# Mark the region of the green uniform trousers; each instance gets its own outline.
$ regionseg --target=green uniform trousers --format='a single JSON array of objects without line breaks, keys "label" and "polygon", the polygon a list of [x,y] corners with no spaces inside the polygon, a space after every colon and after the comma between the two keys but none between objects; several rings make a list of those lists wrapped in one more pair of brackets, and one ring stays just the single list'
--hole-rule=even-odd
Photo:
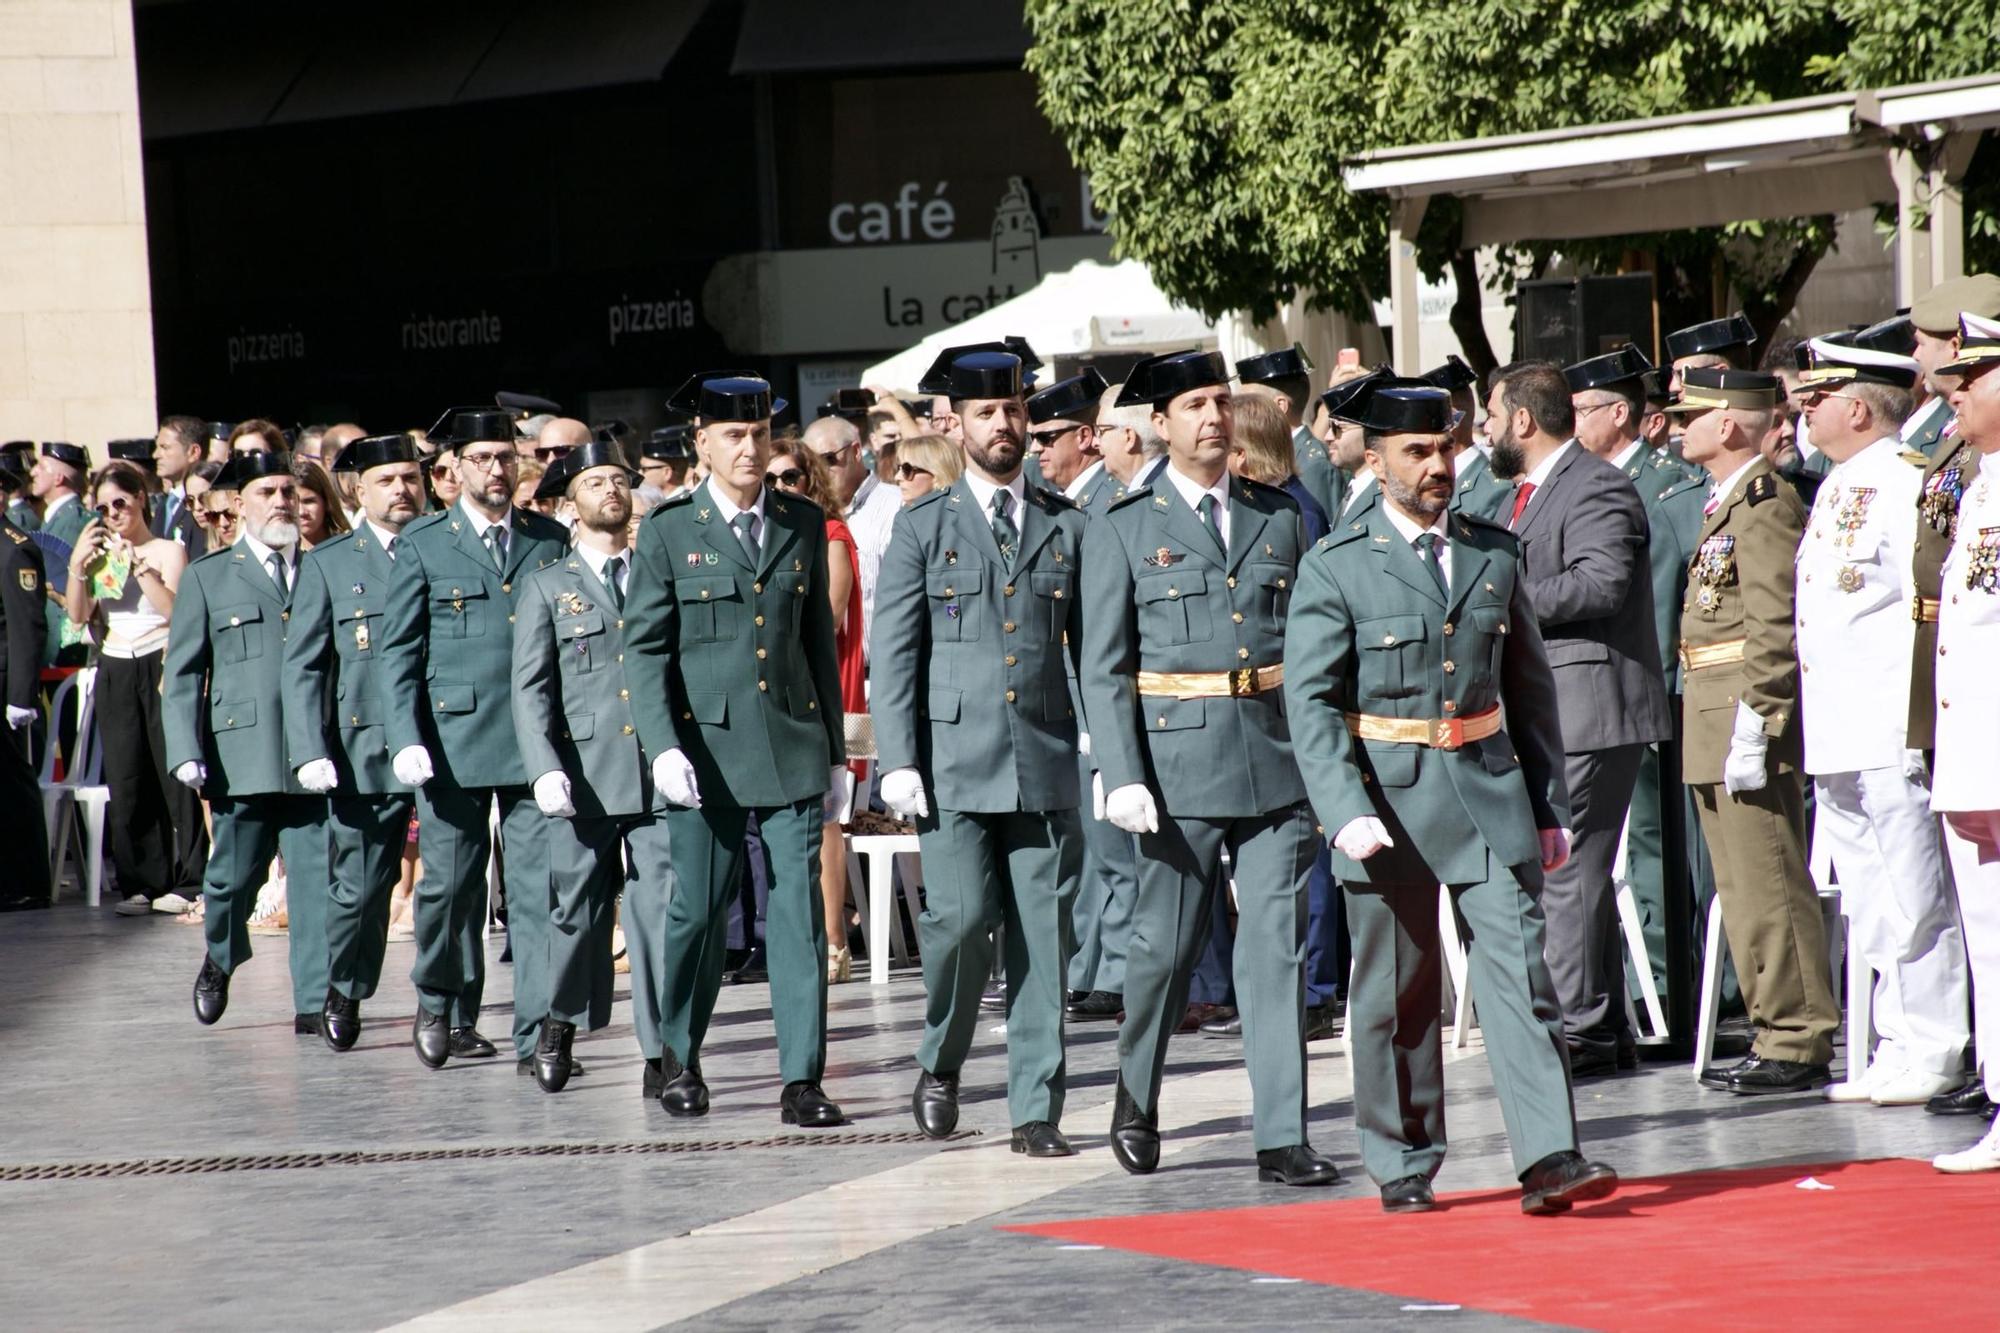
[{"label": "green uniform trousers", "polygon": [[[1134,902],[1137,891],[1136,847],[1133,835],[1107,822],[1082,816],[1079,821],[1085,851],[1073,913],[1074,946],[1067,972],[1067,988],[1081,992],[1102,991],[1122,995]],[[1079,756],[1080,788],[1088,800],[1094,763],[1090,758]]]},{"label": "green uniform trousers", "polygon": [[282,854],[285,868],[289,955],[296,1014],[318,1013],[323,1008],[329,981],[327,910],[330,880],[326,798],[320,796],[267,794],[216,798],[211,804],[213,841],[202,887],[205,899],[204,930],[209,956],[222,971],[231,974],[253,954],[247,924],[274,855]]},{"label": "green uniform trousers", "polygon": [[400,873],[413,797],[402,794],[364,795],[334,793],[329,800],[329,834],[332,858],[332,874],[326,922],[331,985],[342,994],[357,1001],[372,997],[378,986],[384,960],[392,894]]},{"label": "green uniform trousers", "polygon": [[644,1058],[657,1060],[662,1054],[661,1027],[668,1003],[666,948],[669,909],[678,891],[672,861],[669,819],[664,812],[620,818],[617,822],[625,838],[627,860],[620,919],[625,935],[633,1025]]},{"label": "green uniform trousers", "polygon": [[918,1061],[933,1074],[957,1074],[968,1055],[979,1023],[981,994],[992,971],[995,926],[1003,926],[1010,1124],[1061,1120],[1066,1088],[1062,1021],[1066,974],[1073,943],[1071,921],[1083,858],[1077,811],[983,813],[940,810],[918,821],[926,904],[918,922],[927,1003]]},{"label": "green uniform trousers", "polygon": [[1120,1030],[1120,1068],[1125,1087],[1140,1110],[1156,1112],[1168,1045],[1185,1012],[1192,970],[1206,948],[1225,846],[1231,853],[1238,911],[1233,968],[1253,1096],[1254,1146],[1259,1150],[1306,1144],[1305,1117],[1303,956],[1307,914],[1307,882],[1318,844],[1310,808],[1302,802],[1263,816],[1219,819],[1163,818],[1160,832],[1139,834],[1138,893],[1126,970],[1126,1019]]},{"label": "green uniform trousers", "polygon": [[1725,933],[1753,1028],[1752,1052],[1767,1059],[1823,1064],[1832,1058],[1832,1036],[1841,1019],[1832,984],[1820,904],[1805,863],[1805,815],[1802,779],[1795,771],[1778,771],[1767,762],[1767,786],[1731,797],[1720,783],[1690,785],[1714,862]]},{"label": "green uniform trousers", "polygon": [[[785,1083],[821,1080],[824,1071],[826,1019],[826,940],[819,884],[819,857],[824,823],[821,799],[816,796],[794,804],[755,808],[772,869],[765,930],[773,1016],[782,1077]],[[730,901],[745,870],[744,837],[749,809],[710,800],[697,810],[675,808],[667,815],[674,867],[687,882],[684,891],[674,893],[668,909],[664,956],[666,995],[660,1022],[660,1042],[685,1064],[697,1064],[722,977]]]},{"label": "green uniform trousers", "polygon": [[495,800],[501,814],[502,862],[511,943],[515,957],[513,1038],[518,1059],[531,1057],[548,999],[540,964],[546,956],[548,863],[545,821],[527,787],[463,788],[435,779],[418,791],[419,839],[423,873],[415,889],[413,910],[418,957],[411,973],[422,1007],[433,1013],[449,1012],[453,1028],[475,1026],[481,1009],[486,968],[484,940],[488,862],[495,852],[488,819]]},{"label": "green uniform trousers", "polygon": [[[546,941],[547,1015],[592,1031],[610,1022],[614,982],[612,936],[617,917],[614,908],[622,885],[628,885],[625,919],[635,1021],[642,1048],[651,1047],[648,1059],[658,1055],[658,956],[672,882],[664,820],[657,816],[555,818],[545,822],[550,875],[549,928]],[[658,905],[639,912],[637,885],[647,882]],[[631,871],[625,870],[628,847]]]},{"label": "green uniform trousers", "polygon": [[[1433,883],[1344,883],[1354,953],[1347,1018],[1352,1042],[1354,1112],[1365,1168],[1379,1185],[1412,1175],[1433,1178],[1446,1154],[1443,1070],[1438,886]],[[1576,1149],[1577,1140],[1561,1011],[1544,957],[1545,924],[1537,894],[1538,868],[1501,869],[1482,882],[1449,886],[1468,933],[1469,979],[1517,1176],[1550,1153]]]}]

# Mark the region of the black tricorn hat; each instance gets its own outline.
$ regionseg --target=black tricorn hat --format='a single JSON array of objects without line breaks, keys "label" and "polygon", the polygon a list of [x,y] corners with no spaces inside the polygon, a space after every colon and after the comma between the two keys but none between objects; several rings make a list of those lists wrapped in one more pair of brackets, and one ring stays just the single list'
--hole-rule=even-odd
[{"label": "black tricorn hat", "polygon": [[1365,421],[1368,401],[1375,390],[1394,379],[1387,370],[1379,367],[1367,374],[1331,386],[1320,395],[1320,401],[1334,420],[1360,426]]},{"label": "black tricorn hat", "polygon": [[206,424],[208,438],[212,440],[227,440],[234,430],[235,423],[223,421],[211,421]]},{"label": "black tricorn hat", "polygon": [[19,453],[32,454],[35,450],[35,442],[28,440],[15,440],[0,443],[0,454],[10,454]]},{"label": "black tricorn hat", "polygon": [[1674,396],[1669,387],[1670,367],[1654,367],[1644,372],[1641,377],[1647,404],[1657,407],[1672,401]]},{"label": "black tricorn hat", "polygon": [[150,467],[154,461],[155,439],[148,437],[113,440],[107,443],[107,454],[112,459],[127,461]]},{"label": "black tricorn hat", "polygon": [[720,370],[695,373],[667,401],[667,409],[691,416],[701,421],[758,422],[773,417],[787,406],[786,400],[774,398],[770,383],[749,370]]},{"label": "black tricorn hat", "polygon": [[256,450],[233,453],[212,485],[214,490],[236,490],[261,477],[277,475],[291,475],[292,459],[290,454],[276,451]]},{"label": "black tricorn hat", "polygon": [[404,433],[362,437],[347,444],[333,461],[331,471],[361,473],[375,466],[416,462],[416,447],[412,437]]},{"label": "black tricorn hat", "polygon": [[1445,362],[1441,365],[1423,373],[1422,379],[1450,393],[1455,393],[1478,385],[1479,377],[1462,358],[1455,354],[1448,354]]},{"label": "black tricorn hat", "polygon": [[1731,349],[1749,347],[1756,341],[1755,328],[1744,314],[1740,312],[1728,318],[1704,322],[1669,333],[1665,340],[1669,361],[1677,361],[1685,357],[1713,353],[1721,353]]},{"label": "black tricorn hat", "polygon": [[954,400],[1019,398],[1023,392],[1023,366],[1019,357],[1008,351],[972,351],[960,354],[951,361],[942,380],[943,387],[936,390]]},{"label": "black tricorn hat", "polygon": [[692,457],[691,442],[691,427],[683,423],[656,428],[640,450],[642,457],[671,462],[685,461]]},{"label": "black tricorn hat", "polygon": [[638,485],[641,479],[628,463],[623,446],[615,442],[593,439],[558,459],[547,469],[534,494],[537,501],[564,497],[570,481],[587,470],[602,466],[614,466],[624,470],[634,486]]},{"label": "black tricorn hat", "polygon": [[1612,352],[1584,360],[1564,368],[1563,373],[1572,393],[1624,384],[1641,379],[1653,366],[1637,346],[1629,342]]},{"label": "black tricorn hat", "polygon": [[1029,421],[1036,425],[1053,420],[1072,420],[1095,423],[1102,396],[1109,386],[1095,367],[1088,367],[1080,374],[1058,382],[1030,396],[1025,403]]},{"label": "black tricorn hat", "polygon": [[1182,393],[1216,385],[1226,385],[1231,378],[1221,352],[1187,349],[1146,358],[1135,365],[1124,382],[1114,405],[1120,407],[1149,404],[1159,409]]},{"label": "black tricorn hat", "polygon": [[941,352],[924,374],[917,387],[920,393],[953,397],[999,397],[1016,396],[1022,390],[1016,389],[1013,395],[1002,393],[961,393],[954,389],[951,373],[953,365],[961,359],[976,353],[1006,354],[1015,357],[1020,364],[1022,386],[1032,385],[1032,372],[1044,364],[1025,339],[1017,336],[1009,336],[997,341],[948,347]]},{"label": "black tricorn hat", "polygon": [[512,445],[517,437],[512,415],[504,410],[480,406],[448,408],[427,433],[427,440],[439,446],[457,447],[476,442],[494,442]]},{"label": "black tricorn hat", "polygon": [[89,468],[89,457],[86,450],[71,443],[55,441],[57,442],[43,442],[40,447],[40,454],[56,461],[81,470]]},{"label": "black tricorn hat", "polygon": [[1407,433],[1437,435],[1448,433],[1456,424],[1460,414],[1452,405],[1447,391],[1424,380],[1400,379],[1377,386],[1369,396],[1363,427],[1371,435]]},{"label": "black tricorn hat", "polygon": [[1825,335],[1825,342],[1877,351],[1898,356],[1912,356],[1916,348],[1915,327],[1909,316],[1905,313],[1862,328]]},{"label": "black tricorn hat", "polygon": [[1301,344],[1296,342],[1290,347],[1253,355],[1239,360],[1235,366],[1236,378],[1243,383],[1269,383],[1278,379],[1293,378],[1307,375],[1312,365]]},{"label": "black tricorn hat", "polygon": [[508,411],[517,419],[538,415],[561,415],[562,407],[552,400],[532,394],[501,391],[495,394],[495,405]]}]

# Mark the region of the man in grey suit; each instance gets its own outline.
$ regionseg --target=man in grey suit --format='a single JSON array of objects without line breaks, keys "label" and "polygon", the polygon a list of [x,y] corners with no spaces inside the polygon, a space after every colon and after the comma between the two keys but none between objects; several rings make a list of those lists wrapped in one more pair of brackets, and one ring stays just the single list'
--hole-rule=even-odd
[{"label": "man in grey suit", "polygon": [[551,467],[536,492],[537,500],[569,499],[577,510],[576,545],[568,559],[530,574],[519,601],[513,643],[513,719],[537,806],[543,816],[552,895],[542,1013],[535,1052],[519,1064],[547,1093],[561,1092],[575,1068],[571,1047],[579,1024],[593,1031],[609,1023],[613,985],[611,934],[624,843],[632,863],[624,920],[630,960],[635,1031],[647,1063],[641,1094],[655,1100],[662,1089],[660,1017],[665,999],[665,929],[673,882],[664,802],[657,794],[636,729],[624,670],[624,609],[631,566],[629,535],[634,481],[619,445],[595,439],[575,448]]},{"label": "man in grey suit", "polygon": [[1645,747],[1671,735],[1654,620],[1647,553],[1648,527],[1639,497],[1623,472],[1578,443],[1571,382],[1554,364],[1529,362],[1507,367],[1497,376],[1491,401],[1500,419],[1495,454],[1518,453],[1522,476],[1511,509],[1510,526],[1521,543],[1522,582],[1538,622],[1556,685],[1571,811],[1572,858],[1548,874],[1542,898],[1547,924],[1547,959],[1563,1011],[1573,1077],[1636,1066],[1636,1046],[1625,1017],[1623,951],[1610,872]]},{"label": "man in grey suit", "polygon": [[1019,358],[1007,352],[973,352],[955,358],[949,369],[951,403],[965,430],[966,476],[899,513],[881,572],[872,641],[871,713],[875,716],[883,801],[897,814],[917,820],[929,899],[920,922],[928,1008],[911,1108],[923,1133],[943,1138],[956,1127],[959,1072],[976,1031],[981,988],[991,969],[992,930],[1004,921],[1012,1150],[1041,1158],[1073,1152],[1058,1127],[1065,1093],[1062,1004],[1073,907],[1084,850],[1079,825],[1078,725],[1065,670],[1078,650],[1079,561],[1086,519],[1068,499],[1021,476],[1026,434]]}]

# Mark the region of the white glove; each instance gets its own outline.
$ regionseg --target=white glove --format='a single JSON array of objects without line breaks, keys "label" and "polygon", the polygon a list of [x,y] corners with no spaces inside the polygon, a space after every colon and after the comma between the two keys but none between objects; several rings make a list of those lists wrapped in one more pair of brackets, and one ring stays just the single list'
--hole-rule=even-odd
[{"label": "white glove", "polygon": [[884,805],[902,818],[927,818],[930,811],[920,774],[916,768],[905,766],[886,772],[880,778],[879,789]]},{"label": "white glove", "polygon": [[188,760],[174,770],[175,779],[191,789],[198,791],[205,785],[208,776],[205,764],[198,760]]},{"label": "white glove", "polygon": [[298,781],[307,791],[316,794],[323,794],[332,790],[338,783],[337,770],[329,758],[321,758],[309,762],[299,767],[297,774]]},{"label": "white glove", "polygon": [[1088,731],[1080,731],[1078,737],[1078,751],[1081,756],[1087,757],[1091,756],[1092,752],[1090,737]]},{"label": "white glove", "polygon": [[1930,774],[1925,752],[1918,749],[1905,749],[1902,769],[1904,775],[1910,783],[1928,786]]},{"label": "white glove", "polygon": [[537,806],[546,817],[570,817],[576,813],[572,798],[571,782],[561,770],[552,770],[537,777],[533,784],[533,793]]},{"label": "white glove", "polygon": [[392,772],[399,782],[414,788],[423,786],[435,776],[431,759],[426,748],[421,745],[409,745],[400,750],[392,758]]},{"label": "white glove", "polygon": [[1138,834],[1158,831],[1159,825],[1157,807],[1150,789],[1143,782],[1125,785],[1111,791],[1104,799],[1105,820],[1128,833]]},{"label": "white glove", "polygon": [[1760,716],[1746,704],[1738,701],[1731,742],[1724,763],[1724,784],[1726,792],[1731,795],[1763,789],[1768,781],[1765,764],[1768,741]]},{"label": "white glove", "polygon": [[674,748],[656,757],[651,768],[656,788],[670,804],[695,809],[700,809],[701,801],[694,768],[682,749]]},{"label": "white glove", "polygon": [[9,728],[17,730],[29,724],[37,715],[37,711],[30,708],[23,708],[12,705],[6,705],[6,721]]},{"label": "white glove", "polygon": [[850,797],[851,774],[844,762],[830,767],[828,789],[822,801],[823,823],[843,823],[847,822],[842,816],[846,812]]},{"label": "white glove", "polygon": [[1106,799],[1101,772],[1093,771],[1091,781],[1093,818],[1099,822],[1106,822]]},{"label": "white glove", "polygon": [[1570,859],[1571,841],[1567,830],[1560,828],[1538,830],[1541,866],[1545,872],[1552,872],[1561,868]]},{"label": "white glove", "polygon": [[1336,848],[1355,861],[1362,861],[1395,844],[1381,820],[1373,816],[1361,816],[1351,820],[1336,833],[1333,843]]}]

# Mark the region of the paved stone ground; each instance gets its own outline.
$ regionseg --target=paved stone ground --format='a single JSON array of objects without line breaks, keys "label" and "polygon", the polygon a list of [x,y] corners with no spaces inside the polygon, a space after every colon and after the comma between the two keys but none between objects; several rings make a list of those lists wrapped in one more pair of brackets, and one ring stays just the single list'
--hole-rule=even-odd
[{"label": "paved stone ground", "polygon": [[[966,1072],[965,1142],[800,1142],[780,1125],[766,988],[727,988],[704,1060],[715,1108],[704,1121],[676,1122],[638,1096],[639,1060],[622,994],[614,1025],[577,1045],[589,1072],[560,1097],[545,1096],[505,1058],[424,1070],[409,1049],[411,944],[392,943],[384,993],[366,1006],[362,1044],[346,1056],[292,1033],[282,937],[260,937],[218,1028],[198,1028],[187,995],[201,955],[197,929],[72,906],[0,917],[0,1167],[173,1157],[626,1143],[779,1142],[714,1151],[491,1157],[0,1183],[0,1323],[12,1329],[183,1327],[307,1330],[380,1327],[468,1303],[458,1326],[479,1325],[518,1289],[521,1326],[649,1327],[693,1313],[712,1328],[952,1328],[1022,1326],[1295,1328],[1312,1322],[1391,1327],[1410,1321],[1397,1297],[1254,1280],[1251,1275],[1117,1252],[1068,1250],[997,1226],[1084,1216],[1267,1204],[1300,1198],[1255,1182],[1238,1045],[1190,1036],[1176,1039],[1163,1104],[1172,1155],[1157,1176],[1133,1179],[1116,1170],[1105,1147],[1116,1031],[1104,1023],[1071,1029],[1069,1130],[1084,1154],[1069,1164],[1032,1163],[990,1148],[1007,1133],[1002,1037],[986,1031]],[[1632,1176],[1726,1166],[1935,1154],[1970,1141],[1965,1122],[1793,1098],[1748,1102],[1701,1091],[1676,1064],[1582,1085],[1578,1100],[1588,1150]],[[922,998],[914,972],[832,989],[829,1089],[856,1121],[851,1134],[904,1134]],[[554,1276],[706,1227],[727,1235],[737,1219],[823,1196],[843,1201],[840,1225],[857,1258],[821,1267],[752,1222],[729,1284],[667,1273],[639,1312],[595,1306],[603,1286]],[[1438,1187],[1467,1190],[1513,1183],[1484,1056],[1470,1054],[1448,1066],[1452,1152]],[[1373,1196],[1357,1158],[1339,1042],[1313,1046],[1313,1136],[1347,1178],[1312,1198]],[[902,1188],[911,1171],[985,1163],[965,1184]],[[493,964],[486,1031],[504,1035],[510,968]],[[1461,1311],[1454,1327],[1512,1322]],[[1025,1187],[1019,1202],[992,1182]]]}]

